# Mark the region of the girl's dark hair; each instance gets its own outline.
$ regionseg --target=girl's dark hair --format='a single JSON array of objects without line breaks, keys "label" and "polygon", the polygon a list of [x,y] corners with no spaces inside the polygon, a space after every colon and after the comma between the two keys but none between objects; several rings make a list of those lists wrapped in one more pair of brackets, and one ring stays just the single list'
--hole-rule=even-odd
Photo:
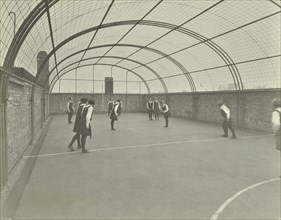
[{"label": "girl's dark hair", "polygon": [[280,98],[275,98],[272,102],[273,106],[276,107],[281,107],[281,102]]},{"label": "girl's dark hair", "polygon": [[86,103],[88,100],[88,98],[84,98],[86,97],[80,99],[82,100],[79,100],[83,103]]},{"label": "girl's dark hair", "polygon": [[87,102],[91,105],[95,105],[95,100],[91,99]]}]

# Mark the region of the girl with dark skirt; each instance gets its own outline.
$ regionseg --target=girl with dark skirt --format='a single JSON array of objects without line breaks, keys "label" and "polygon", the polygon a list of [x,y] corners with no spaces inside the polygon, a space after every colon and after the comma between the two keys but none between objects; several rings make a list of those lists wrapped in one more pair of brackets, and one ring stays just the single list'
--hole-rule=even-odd
[{"label": "girl with dark skirt", "polygon": [[92,119],[93,112],[93,108],[95,104],[95,101],[91,99],[88,101],[88,105],[84,107],[82,111],[81,122],[81,131],[82,139],[81,137],[82,149],[82,153],[89,153],[89,151],[85,148],[87,136],[93,137],[92,136],[92,132],[90,122]]},{"label": "girl with dark skirt", "polygon": [[164,116],[166,124],[164,127],[168,127],[169,119],[170,115],[170,111],[168,105],[164,102],[166,101],[162,100],[162,111],[164,114]]},{"label": "girl with dark skirt", "polygon": [[81,138],[81,114],[83,109],[88,101],[88,99],[86,98],[81,98],[78,109],[76,115],[73,131],[76,133],[73,137],[71,141],[68,146],[68,148],[72,151],[74,151],[73,144],[75,141],[76,139],[77,141],[77,149],[82,148],[80,140]]},{"label": "girl with dark skirt", "polygon": [[154,107],[155,121],[158,120],[159,120],[160,105],[160,104],[157,98],[156,97],[154,103],[153,107]]},{"label": "girl with dark skirt", "polygon": [[115,103],[113,107],[110,115],[111,123],[111,130],[115,130],[114,126],[114,122],[118,120],[117,115],[118,117],[118,111],[120,104],[120,99],[118,99],[116,103]]},{"label": "girl with dark skirt", "polygon": [[147,103],[147,107],[146,105],[148,112],[149,118],[149,122],[150,121],[154,120],[152,119],[152,115],[154,107],[154,103],[151,98],[150,98],[148,102]]},{"label": "girl with dark skirt", "polygon": [[73,105],[72,98],[70,97],[67,104],[67,110],[68,118],[68,122],[69,124],[73,122],[71,120],[74,113],[74,109]]}]

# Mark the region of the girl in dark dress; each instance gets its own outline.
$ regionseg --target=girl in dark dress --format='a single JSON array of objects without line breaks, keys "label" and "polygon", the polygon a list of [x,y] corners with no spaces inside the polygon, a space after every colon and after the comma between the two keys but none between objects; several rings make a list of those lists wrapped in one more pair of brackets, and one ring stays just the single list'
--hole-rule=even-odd
[{"label": "girl in dark dress", "polygon": [[75,132],[75,134],[72,139],[68,146],[68,148],[72,151],[74,151],[73,144],[75,141],[76,139],[77,141],[77,149],[82,148],[80,140],[81,138],[81,122],[81,114],[83,109],[88,101],[88,99],[86,98],[81,98],[78,109],[76,115],[73,131]]},{"label": "girl in dark dress", "polygon": [[81,139],[82,147],[82,153],[89,153],[89,151],[85,148],[87,136],[93,137],[92,136],[92,132],[90,122],[92,120],[93,110],[93,106],[95,105],[95,101],[91,99],[88,101],[88,105],[83,108],[81,118],[81,124],[80,122],[81,130],[80,129],[82,137]]},{"label": "girl in dark dress", "polygon": [[120,99],[118,99],[116,103],[115,103],[113,107],[110,115],[111,123],[111,130],[115,130],[114,126],[114,122],[118,120],[118,111],[120,103]]},{"label": "girl in dark dress", "polygon": [[159,100],[158,102],[157,98],[155,98],[154,104],[153,108],[154,107],[155,121],[158,120],[159,120],[160,105]]},{"label": "girl in dark dress", "polygon": [[164,116],[166,124],[164,127],[168,127],[169,119],[170,115],[170,111],[168,105],[164,102],[166,101],[162,100],[162,111],[164,114]]},{"label": "girl in dark dress", "polygon": [[71,121],[74,111],[73,103],[71,97],[70,97],[67,104],[67,110],[68,118],[68,122],[69,124],[73,122]]},{"label": "girl in dark dress", "polygon": [[150,98],[148,102],[147,101],[147,106],[149,118],[150,121],[154,120],[152,118],[152,115],[154,107],[154,103],[151,98]]}]

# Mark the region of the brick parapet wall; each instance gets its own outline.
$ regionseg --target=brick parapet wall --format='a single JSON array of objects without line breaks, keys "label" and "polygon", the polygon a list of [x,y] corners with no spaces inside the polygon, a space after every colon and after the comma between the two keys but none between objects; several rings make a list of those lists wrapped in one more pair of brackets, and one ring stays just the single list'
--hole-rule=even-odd
[{"label": "brick parapet wall", "polygon": [[43,125],[42,118],[42,89],[36,88],[35,87],[34,94],[34,131],[38,131]]},{"label": "brick parapet wall", "polygon": [[[27,147],[31,144],[33,139],[40,133],[39,131],[43,124],[43,119],[42,115],[43,111],[42,106],[42,89],[35,87],[34,90],[34,99],[32,99],[32,86],[19,80],[11,79],[8,85],[8,87],[7,118],[6,116],[7,124],[7,134],[8,148],[7,152],[8,164],[8,172],[11,172],[13,168],[22,156]],[[32,108],[34,112],[32,119]],[[32,121],[33,123],[33,130],[32,127]],[[46,120],[48,114],[45,117]],[[34,134],[31,132],[34,131]]]},{"label": "brick parapet wall", "polygon": [[[141,95],[129,94],[131,95],[120,94],[112,96],[113,101],[119,98],[123,101],[123,110],[129,112],[146,112],[146,103],[150,97],[154,100],[155,96],[160,100],[164,100],[168,103],[171,110],[172,116],[187,118],[209,123],[220,124],[222,123],[222,118],[217,103],[219,100],[223,100],[230,109],[232,118],[234,123],[234,126],[243,129],[249,129],[253,130],[271,132],[271,125],[272,101],[275,97],[280,97],[281,94],[279,89],[273,89],[271,90],[252,90],[240,92],[236,91],[201,92],[191,93],[150,94]],[[50,94],[50,114],[65,114],[67,101],[70,96],[74,97],[76,94]],[[95,112],[106,112],[107,103],[110,97],[106,95],[98,94],[93,95],[89,94],[79,94],[77,97],[77,101],[82,97],[94,98],[96,101]],[[126,96],[127,98],[127,106],[126,103]]]},{"label": "brick parapet wall", "polygon": [[10,171],[31,141],[31,101],[30,103],[31,97],[31,86],[27,84],[17,84],[10,81],[8,88],[9,100],[7,106],[7,129],[8,151],[8,171]]},{"label": "brick parapet wall", "polygon": [[103,113],[107,112],[107,105],[110,98],[112,99],[110,100],[116,101],[117,99],[121,99],[123,108],[122,109],[123,111],[128,112],[139,112],[141,107],[141,103],[143,102],[143,96],[139,95],[131,94],[128,95],[124,94],[112,95],[94,94],[94,95],[86,93],[84,94],[80,94],[68,93],[69,94],[61,93],[62,94],[56,93],[51,93],[49,99],[50,104],[49,108],[50,114],[66,114],[67,104],[69,97],[71,97],[73,101],[73,103],[75,110],[78,108],[78,103],[82,97],[85,97],[89,99],[94,99],[96,104],[95,103],[94,112],[99,113]]}]

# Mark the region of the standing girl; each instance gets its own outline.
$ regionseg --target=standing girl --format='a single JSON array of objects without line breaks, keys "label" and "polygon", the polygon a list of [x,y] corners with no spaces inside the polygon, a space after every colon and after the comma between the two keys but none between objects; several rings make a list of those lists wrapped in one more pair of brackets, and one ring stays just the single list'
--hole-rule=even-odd
[{"label": "standing girl", "polygon": [[72,103],[72,98],[70,97],[67,104],[67,109],[68,119],[68,123],[72,123],[72,121],[71,120],[74,112],[73,101]]},{"label": "standing girl", "polygon": [[120,99],[118,99],[116,103],[115,103],[113,107],[110,115],[111,123],[111,130],[115,130],[114,126],[114,122],[118,120],[117,115],[118,117],[118,111],[120,104]]},{"label": "standing girl", "polygon": [[166,124],[164,127],[168,127],[169,119],[170,115],[170,111],[168,105],[164,102],[166,101],[162,100],[162,111],[164,114],[164,116]]},{"label": "standing girl", "polygon": [[93,108],[95,104],[95,101],[91,99],[88,101],[88,105],[84,107],[82,111],[81,122],[81,131],[82,139],[81,137],[82,149],[82,153],[89,153],[89,151],[85,148],[87,136],[93,137],[92,136],[92,132],[90,122],[92,120]]}]

